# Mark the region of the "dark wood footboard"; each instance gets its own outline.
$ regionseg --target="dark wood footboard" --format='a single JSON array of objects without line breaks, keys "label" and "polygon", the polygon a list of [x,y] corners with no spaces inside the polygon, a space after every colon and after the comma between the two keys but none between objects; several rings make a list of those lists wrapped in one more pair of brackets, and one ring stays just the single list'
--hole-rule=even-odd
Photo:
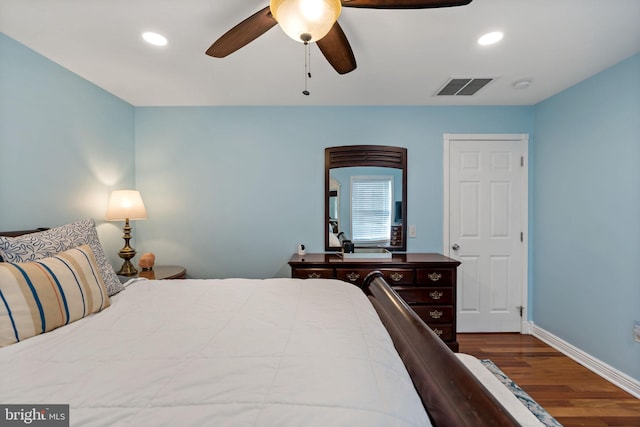
[{"label": "dark wood footboard", "polygon": [[379,272],[372,272],[365,279],[363,289],[378,313],[406,367],[433,423],[436,427],[449,426],[453,427],[468,426],[518,426],[519,424],[474,376],[457,357],[398,295],[384,279],[383,274]]}]

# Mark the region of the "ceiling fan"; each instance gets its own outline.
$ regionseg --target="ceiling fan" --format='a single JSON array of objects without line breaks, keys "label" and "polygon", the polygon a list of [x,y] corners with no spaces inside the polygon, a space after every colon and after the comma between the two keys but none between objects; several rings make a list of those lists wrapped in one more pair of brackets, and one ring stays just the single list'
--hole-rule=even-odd
[{"label": "ceiling fan", "polygon": [[339,74],[347,74],[356,68],[355,56],[345,35],[337,20],[341,7],[388,9],[416,9],[461,6],[469,4],[472,0],[331,0],[320,1],[324,3],[334,3],[335,9],[328,21],[328,27],[324,30],[324,34],[313,34],[309,32],[304,32],[293,35],[285,26],[285,15],[287,3],[291,4],[292,0],[271,0],[270,5],[252,15],[228,31],[212,44],[206,52],[209,56],[223,58],[248,44],[279,23],[291,38],[305,43],[316,42],[320,50],[326,59]]}]

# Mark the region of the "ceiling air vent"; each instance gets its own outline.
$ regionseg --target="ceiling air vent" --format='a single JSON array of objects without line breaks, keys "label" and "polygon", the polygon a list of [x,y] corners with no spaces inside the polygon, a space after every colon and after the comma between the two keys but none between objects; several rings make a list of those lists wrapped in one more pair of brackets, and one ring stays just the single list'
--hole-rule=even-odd
[{"label": "ceiling air vent", "polygon": [[476,94],[481,89],[493,80],[493,78],[452,78],[435,94],[438,96],[470,96]]}]

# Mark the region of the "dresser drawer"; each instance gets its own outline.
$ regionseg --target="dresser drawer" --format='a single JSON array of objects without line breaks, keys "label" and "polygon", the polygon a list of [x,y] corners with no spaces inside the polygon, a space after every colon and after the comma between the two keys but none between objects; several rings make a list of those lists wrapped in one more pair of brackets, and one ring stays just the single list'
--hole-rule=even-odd
[{"label": "dresser drawer", "polygon": [[420,288],[399,286],[394,288],[405,302],[412,304],[452,304],[452,299],[453,292],[452,288]]},{"label": "dresser drawer", "polygon": [[421,318],[429,325],[436,323],[453,323],[453,307],[449,305],[448,306],[430,305],[411,305],[411,307],[418,315]]},{"label": "dresser drawer", "polygon": [[405,269],[397,268],[395,269],[376,269],[382,273],[383,273],[385,279],[389,284],[393,286],[398,285],[414,285],[414,269]]},{"label": "dresser drawer", "polygon": [[336,268],[336,276],[338,279],[358,285],[362,285],[365,277],[372,271],[377,270],[374,268]]},{"label": "dresser drawer", "polygon": [[440,337],[444,341],[449,341],[453,339],[453,326],[445,324],[435,324],[433,325],[429,325],[436,335]]},{"label": "dresser drawer", "polygon": [[292,277],[305,279],[312,278],[321,278],[330,279],[335,278],[334,270],[330,268],[297,268],[292,270]]},{"label": "dresser drawer", "polygon": [[454,270],[450,269],[441,268],[435,268],[431,269],[427,268],[428,269],[417,269],[417,280],[418,286],[454,286]]},{"label": "dresser drawer", "polygon": [[336,277],[341,280],[360,285],[362,284],[366,276],[373,271],[380,271],[383,275],[385,280],[392,285],[414,285],[414,270],[410,269],[395,268],[387,269],[386,268],[355,268],[351,269],[347,268],[336,268]]}]

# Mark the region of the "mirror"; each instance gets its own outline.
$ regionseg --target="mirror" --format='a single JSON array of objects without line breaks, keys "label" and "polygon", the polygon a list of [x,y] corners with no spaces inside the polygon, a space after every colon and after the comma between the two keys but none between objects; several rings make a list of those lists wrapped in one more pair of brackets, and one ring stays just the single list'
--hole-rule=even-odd
[{"label": "mirror", "polygon": [[407,149],[399,147],[362,145],[354,146],[332,147],[325,149],[325,226],[325,251],[341,251],[342,239],[351,240],[356,247],[381,247],[393,251],[406,251],[407,171]]}]

